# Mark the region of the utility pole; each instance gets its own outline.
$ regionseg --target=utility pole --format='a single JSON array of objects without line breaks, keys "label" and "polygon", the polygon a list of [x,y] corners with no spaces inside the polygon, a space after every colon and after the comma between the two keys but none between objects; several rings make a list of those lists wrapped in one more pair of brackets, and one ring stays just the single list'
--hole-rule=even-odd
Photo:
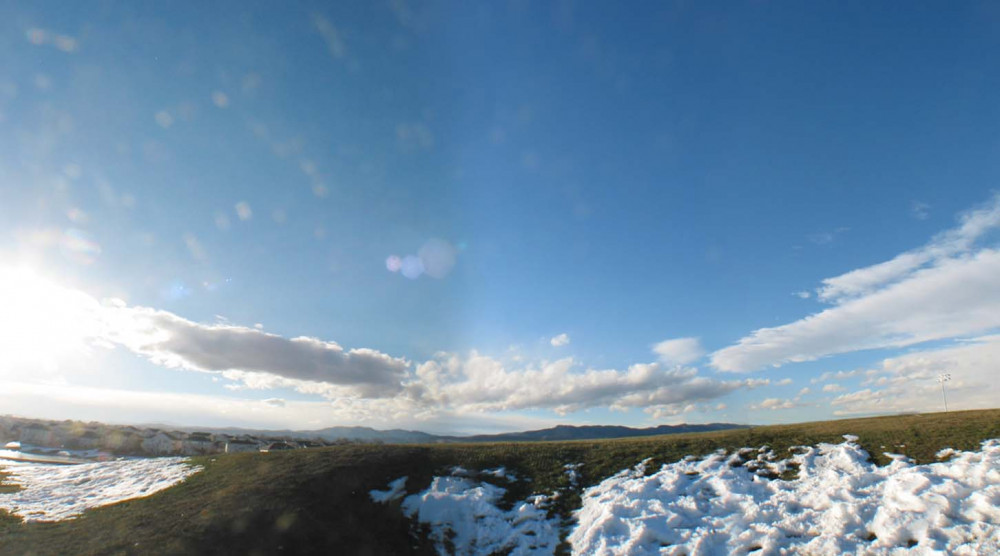
[{"label": "utility pole", "polygon": [[944,402],[945,410],[947,413],[948,409],[947,400],[945,386],[945,382],[951,380],[951,373],[943,373],[938,375],[937,380],[940,383]]}]

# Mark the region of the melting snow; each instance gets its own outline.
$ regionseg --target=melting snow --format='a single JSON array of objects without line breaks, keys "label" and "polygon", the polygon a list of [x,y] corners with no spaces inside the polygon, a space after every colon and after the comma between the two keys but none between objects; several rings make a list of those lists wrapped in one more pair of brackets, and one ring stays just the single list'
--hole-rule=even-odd
[{"label": "melting snow", "polygon": [[799,466],[799,478],[788,481],[768,479],[769,475],[782,471],[786,462],[773,462],[763,453],[744,467],[737,458],[719,453],[700,460],[690,459],[665,466],[648,477],[640,470],[627,470],[585,491],[577,525],[569,537],[574,553],[602,555],[646,554],[693,555],[749,553],[770,554],[894,554],[899,553],[1000,554],[1000,440],[984,441],[981,452],[950,452],[951,461],[917,466],[900,456],[881,469],[873,464],[851,436],[840,445],[822,444],[793,456],[790,461]]},{"label": "melting snow", "polygon": [[[704,458],[688,457],[646,477],[648,460],[582,492],[583,507],[575,513],[577,523],[568,536],[574,554],[596,555],[857,554],[1000,554],[1000,439],[983,442],[981,452],[941,451],[938,457],[950,457],[950,461],[916,466],[904,456],[895,456],[889,466],[879,467],[869,462],[866,454],[849,434],[843,444],[799,447],[790,459],[778,461],[771,450],[746,448],[734,454],[717,453]],[[549,518],[545,506],[559,494],[533,496],[506,511],[497,507],[506,489],[472,479],[464,469],[463,476],[436,477],[428,490],[404,498],[403,513],[428,525],[439,554],[478,555],[492,554],[553,554],[561,533],[558,518]],[[372,491],[402,496],[404,478],[393,482],[389,491]],[[572,482],[578,479],[579,463],[563,467]],[[791,468],[798,468],[798,478],[786,481],[775,478]]]},{"label": "melting snow", "polygon": [[389,489],[384,491],[376,490],[370,491],[369,495],[374,502],[384,503],[398,499],[405,495],[405,486],[408,476],[404,476],[390,483]]},{"label": "melting snow", "polygon": [[583,463],[577,463],[573,464],[566,464],[563,466],[571,487],[572,488],[577,488],[579,483],[580,478],[580,474],[579,470],[583,465]]},{"label": "melting snow", "polygon": [[[508,511],[497,507],[507,489],[468,478],[470,471],[456,467],[450,477],[435,477],[427,490],[405,498],[400,506],[404,514],[430,526],[430,537],[441,555],[484,556],[500,553],[513,556],[533,554],[552,554],[560,541],[558,519],[549,519],[547,511],[548,497],[536,495],[517,503]],[[370,495],[375,502],[384,502],[403,496],[406,476],[391,483],[388,491],[371,490]],[[515,476],[502,467],[482,473],[511,481],[515,480]]]},{"label": "melting snow", "polygon": [[493,476],[499,478],[505,479],[512,482],[517,480],[516,475],[512,472],[508,471],[503,465],[499,467],[494,469],[490,469],[482,471],[482,473]]},{"label": "melting snow", "polygon": [[[534,496],[525,501],[515,503],[511,510],[506,511],[496,507],[506,491],[501,487],[460,477],[435,477],[429,489],[419,494],[407,497],[402,504],[403,513],[431,526],[431,537],[441,555],[452,554],[467,556],[484,556],[500,553],[513,555],[537,554],[552,554],[559,543],[558,520],[548,520],[545,496]],[[448,551],[447,546],[449,542],[455,547],[453,552]]]},{"label": "melting snow", "polygon": [[174,485],[202,468],[185,464],[187,458],[151,458],[71,465],[31,464],[8,462],[0,462],[0,469],[9,475],[4,479],[4,484],[17,484],[22,488],[18,491],[4,494],[0,492],[0,508],[21,517],[26,521],[56,521],[75,517],[87,509],[107,505],[134,498],[145,497]]}]

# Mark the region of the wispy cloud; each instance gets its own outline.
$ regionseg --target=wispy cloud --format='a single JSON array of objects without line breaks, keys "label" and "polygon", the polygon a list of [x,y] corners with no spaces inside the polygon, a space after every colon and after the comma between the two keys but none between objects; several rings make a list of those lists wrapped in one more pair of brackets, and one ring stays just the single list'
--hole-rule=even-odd
[{"label": "wispy cloud", "polygon": [[918,249],[905,252],[888,261],[854,270],[839,276],[823,280],[823,286],[817,290],[817,297],[824,301],[838,303],[869,293],[879,288],[908,277],[917,269],[935,264],[970,251],[976,242],[989,232],[1000,227],[1000,194],[995,194],[989,203],[960,217],[960,226],[937,235],[926,245]]},{"label": "wispy cloud", "polygon": [[832,231],[818,232],[807,236],[807,238],[812,244],[824,246],[833,244],[840,235],[850,231],[850,228],[846,227],[841,227]]},{"label": "wispy cloud", "polygon": [[741,372],[793,362],[813,360],[830,355],[867,349],[907,346],[927,341],[944,339],[985,332],[1000,326],[1000,253],[995,247],[974,248],[975,241],[1000,225],[1000,198],[998,194],[987,206],[965,214],[959,227],[940,234],[924,248],[902,254],[887,262],[860,269],[824,281],[819,293],[820,299],[834,303],[833,307],[783,326],[758,329],[735,344],[711,354],[712,365],[719,370]]},{"label": "wispy cloud", "polygon": [[341,34],[335,26],[325,17],[321,14],[315,12],[312,16],[312,21],[315,28],[322,37],[327,46],[327,50],[334,59],[341,59],[346,56],[347,50]]},{"label": "wispy cloud", "polygon": [[555,336],[550,339],[550,344],[554,347],[561,347],[570,344],[570,336],[566,333],[562,333],[556,336]]},{"label": "wispy cloud", "polygon": [[686,365],[694,362],[704,356],[705,352],[698,338],[687,337],[667,340],[658,343],[653,346],[653,351],[659,356],[659,360],[669,365]]},{"label": "wispy cloud", "polygon": [[813,384],[825,382],[832,379],[838,380],[842,380],[855,377],[861,374],[862,371],[857,369],[850,371],[828,371],[823,373],[810,381]]},{"label": "wispy cloud", "polygon": [[791,409],[799,406],[800,405],[791,400],[775,398],[768,398],[757,404],[751,404],[748,409],[755,410],[778,410]]}]

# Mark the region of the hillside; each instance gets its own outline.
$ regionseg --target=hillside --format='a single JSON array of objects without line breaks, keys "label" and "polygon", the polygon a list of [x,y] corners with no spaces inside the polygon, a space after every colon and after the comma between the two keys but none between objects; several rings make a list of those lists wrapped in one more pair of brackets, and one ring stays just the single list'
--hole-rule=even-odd
[{"label": "hillside", "polygon": [[[383,489],[400,477],[407,476],[406,493],[426,490],[434,478],[460,466],[472,472],[502,467],[523,480],[504,482],[503,507],[534,493],[563,492],[552,501],[551,514],[564,519],[580,506],[580,491],[648,458],[648,469],[722,449],[732,453],[746,447],[769,446],[777,454],[787,454],[790,446],[843,442],[842,434],[858,435],[857,443],[883,465],[891,460],[883,452],[899,452],[923,463],[935,461],[935,454],[944,447],[975,451],[983,440],[1000,437],[1000,409],[834,421],[663,436],[594,441],[411,445],[353,445],[265,454],[234,454],[193,458],[191,462],[205,468],[182,483],[151,496],[89,511],[78,519],[53,523],[24,523],[9,515],[0,520],[0,554],[170,554],[175,553],[208,554],[338,553],[357,554],[435,553],[426,528],[415,528],[400,510],[399,503],[373,503],[369,491]],[[566,471],[565,464],[579,464],[577,483]]]},{"label": "hillside", "polygon": [[535,441],[557,441],[607,439],[668,435],[669,434],[708,432],[714,431],[747,428],[751,426],[725,423],[703,424],[661,425],[656,427],[642,428],[635,428],[623,426],[596,425],[584,426],[561,425],[545,429],[512,433],[488,435],[477,435],[465,437],[445,437],[448,441],[463,442],[512,442]]},{"label": "hillside", "polygon": [[[250,435],[269,438],[314,439],[330,442],[341,440],[393,443],[436,443],[440,442],[461,443],[543,441],[606,439],[651,436],[682,433],[705,432],[750,427],[746,425],[726,423],[663,425],[655,427],[641,428],[601,425],[582,426],[560,425],[545,429],[508,433],[471,435],[467,436],[437,435],[419,431],[396,429],[382,430],[358,426],[342,426],[313,430],[265,430],[237,428],[181,427],[185,432],[204,431],[234,435]],[[160,428],[168,428],[164,425],[155,425]]]}]

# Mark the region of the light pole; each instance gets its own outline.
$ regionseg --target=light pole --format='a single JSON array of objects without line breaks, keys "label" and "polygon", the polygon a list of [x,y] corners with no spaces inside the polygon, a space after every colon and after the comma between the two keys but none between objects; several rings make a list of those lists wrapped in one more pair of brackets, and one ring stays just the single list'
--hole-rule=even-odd
[{"label": "light pole", "polygon": [[937,380],[940,383],[946,412],[948,411],[947,400],[945,386],[945,382],[951,380],[951,373],[943,373],[938,375]]}]

